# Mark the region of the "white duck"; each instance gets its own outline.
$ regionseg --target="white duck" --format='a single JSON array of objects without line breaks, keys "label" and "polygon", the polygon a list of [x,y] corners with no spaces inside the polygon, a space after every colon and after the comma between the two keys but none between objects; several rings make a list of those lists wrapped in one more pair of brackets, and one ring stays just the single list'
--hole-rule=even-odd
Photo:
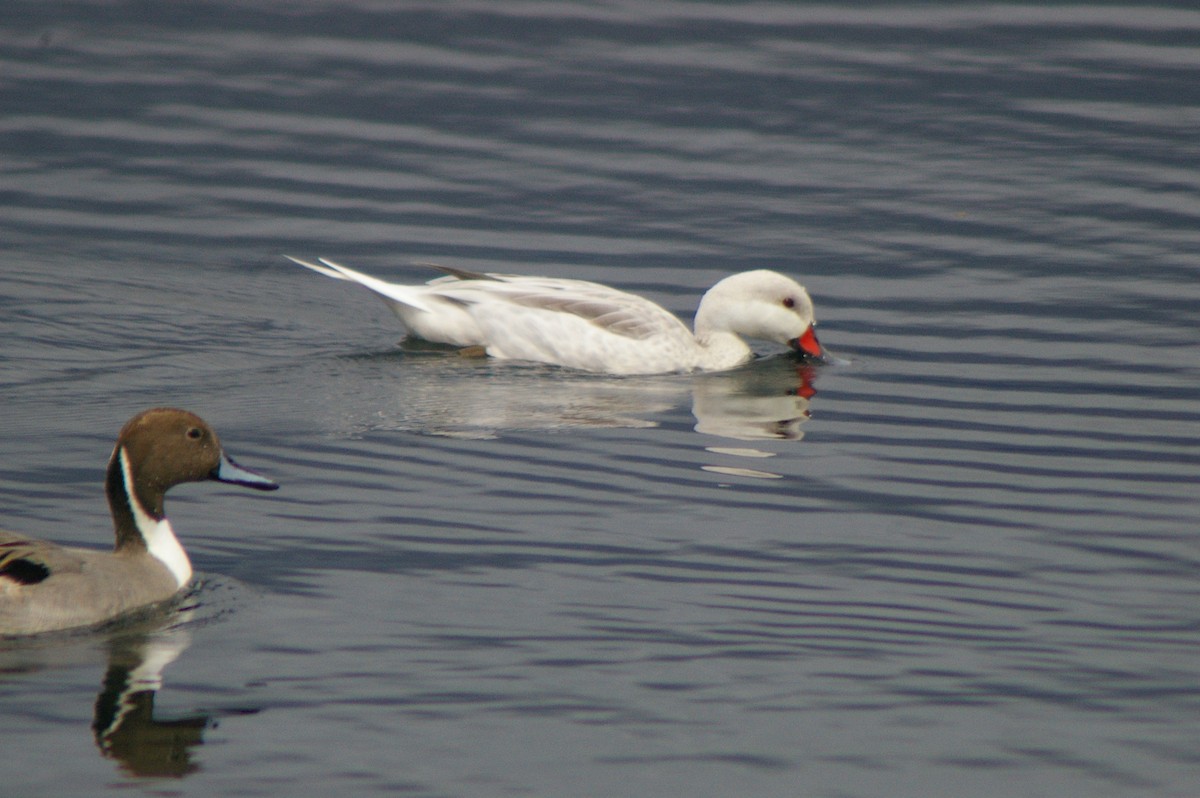
[{"label": "white duck", "polygon": [[694,335],[676,316],[647,299],[595,283],[580,280],[478,273],[435,266],[448,274],[423,285],[391,284],[323,258],[314,263],[287,256],[293,262],[329,277],[357,282],[380,296],[413,335],[429,341],[465,347],[482,347],[490,357],[541,362],[588,371],[612,374],[645,374],[728,369],[750,360],[754,354],[742,337],[781,343],[819,360],[823,353],[814,331],[813,304],[804,287],[787,277],[767,269],[745,272],[722,279],[703,296],[695,316]]}]

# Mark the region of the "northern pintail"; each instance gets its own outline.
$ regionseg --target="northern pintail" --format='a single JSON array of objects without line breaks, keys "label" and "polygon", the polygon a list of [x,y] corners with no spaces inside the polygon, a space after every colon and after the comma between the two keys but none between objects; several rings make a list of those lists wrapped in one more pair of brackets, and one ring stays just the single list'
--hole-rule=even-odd
[{"label": "northern pintail", "polygon": [[675,315],[647,299],[600,284],[580,280],[479,273],[436,267],[449,274],[422,285],[391,284],[323,258],[314,263],[287,256],[293,262],[329,277],[357,282],[382,297],[412,335],[430,341],[465,347],[482,347],[492,358],[534,361],[607,374],[646,374],[730,369],[747,361],[754,356],[743,337],[781,343],[819,360],[824,353],[814,331],[813,304],[804,286],[774,271],[758,270],[735,274],[720,281],[705,294],[696,311],[693,334]]},{"label": "northern pintail", "polygon": [[173,408],[154,408],[138,414],[122,427],[107,467],[106,490],[115,528],[116,545],[111,552],[63,546],[0,530],[0,635],[24,635],[99,624],[139,608],[168,600],[190,582],[192,565],[164,513],[164,493],[174,485],[191,481],[216,480],[262,490],[274,490],[279,486],[270,480],[236,465],[223,451],[217,436],[209,425],[193,413]]}]

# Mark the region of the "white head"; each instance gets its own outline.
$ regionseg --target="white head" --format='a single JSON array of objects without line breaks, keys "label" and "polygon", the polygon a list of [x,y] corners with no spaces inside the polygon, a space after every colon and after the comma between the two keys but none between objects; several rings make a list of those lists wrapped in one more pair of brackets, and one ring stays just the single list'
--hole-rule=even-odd
[{"label": "white head", "polygon": [[814,357],[822,357],[822,350],[813,330],[815,324],[812,301],[804,287],[790,278],[770,270],[757,270],[733,275],[718,282],[702,298],[695,317],[695,331],[697,338],[704,342],[714,335],[725,333],[784,344]]}]

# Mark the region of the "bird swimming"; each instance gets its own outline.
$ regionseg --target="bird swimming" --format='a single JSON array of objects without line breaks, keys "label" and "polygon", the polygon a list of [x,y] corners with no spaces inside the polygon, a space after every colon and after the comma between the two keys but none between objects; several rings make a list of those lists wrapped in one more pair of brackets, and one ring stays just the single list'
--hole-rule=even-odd
[{"label": "bird swimming", "polygon": [[572,279],[481,273],[435,266],[447,274],[422,285],[392,284],[323,258],[316,263],[285,256],[297,264],[331,278],[359,283],[383,299],[412,335],[429,341],[463,347],[482,347],[490,357],[540,362],[592,372],[612,374],[645,374],[723,370],[738,366],[755,356],[744,338],[759,339],[782,344],[814,359],[823,359],[823,350],[815,334],[813,303],[805,288],[794,280],[771,270],[757,270],[731,275],[718,282],[701,298],[691,330],[671,312],[647,299],[597,283]]},{"label": "bird swimming", "polygon": [[62,546],[13,532],[0,531],[0,636],[26,635],[101,624],[134,610],[169,600],[192,580],[192,565],[164,513],[164,495],[168,489],[183,482],[214,480],[261,490],[276,490],[277,483],[239,466],[225,454],[214,430],[197,415],[177,408],[154,408],[135,415],[120,431],[106,470],[106,490],[115,531],[115,547],[110,551]]}]

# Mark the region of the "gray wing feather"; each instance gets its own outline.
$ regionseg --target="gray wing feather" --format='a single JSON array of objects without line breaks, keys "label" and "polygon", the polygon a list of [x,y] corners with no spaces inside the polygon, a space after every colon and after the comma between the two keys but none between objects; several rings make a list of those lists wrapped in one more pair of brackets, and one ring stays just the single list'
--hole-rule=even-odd
[{"label": "gray wing feather", "polygon": [[420,261],[413,264],[428,267],[434,269],[459,280],[496,281],[502,281],[499,276],[453,267],[446,266],[430,262]]},{"label": "gray wing feather", "polygon": [[509,299],[516,304],[539,309],[572,314],[588,321],[602,329],[617,335],[635,340],[644,340],[664,330],[662,320],[655,315],[640,314],[622,304],[598,298],[585,298],[539,293],[510,295]]},{"label": "gray wing feather", "polygon": [[80,572],[83,566],[82,558],[70,550],[52,543],[30,539],[7,533],[0,533],[0,578],[20,583],[40,582],[53,573]]}]

